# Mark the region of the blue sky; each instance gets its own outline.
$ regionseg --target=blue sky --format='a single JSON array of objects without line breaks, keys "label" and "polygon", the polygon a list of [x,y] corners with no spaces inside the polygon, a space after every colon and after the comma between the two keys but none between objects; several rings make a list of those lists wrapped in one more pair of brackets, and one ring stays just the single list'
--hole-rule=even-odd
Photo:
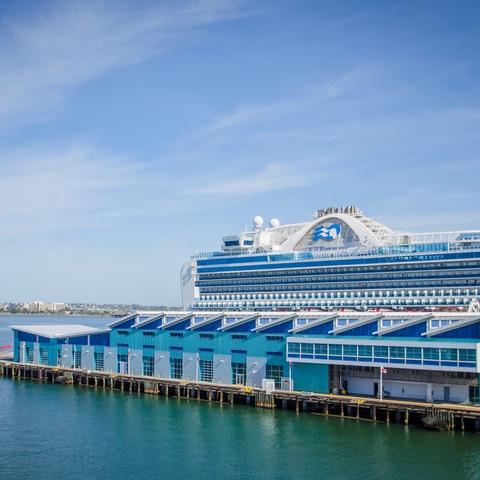
[{"label": "blue sky", "polygon": [[218,248],[222,235],[237,232],[256,215],[279,217],[283,223],[308,220],[316,208],[357,203],[366,214],[399,230],[426,231],[480,228],[479,200],[480,156],[480,4],[475,1],[225,1],[33,1],[0,2],[0,265],[0,301],[50,300],[166,304],[180,304],[179,267],[194,252]]}]

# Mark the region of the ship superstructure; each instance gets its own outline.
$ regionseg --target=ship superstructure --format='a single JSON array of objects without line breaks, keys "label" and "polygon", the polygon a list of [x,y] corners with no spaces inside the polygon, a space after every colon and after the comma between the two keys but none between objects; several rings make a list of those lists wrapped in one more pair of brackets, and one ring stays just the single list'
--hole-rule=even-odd
[{"label": "ship superstructure", "polygon": [[472,301],[480,295],[480,230],[427,233],[397,232],[366,216],[355,206],[316,210],[314,219],[307,222],[281,225],[278,219],[272,219],[268,228],[263,228],[263,219],[258,216],[253,219],[253,230],[223,237],[221,251],[196,254],[182,268],[181,276],[183,304],[184,308],[208,310],[335,310],[344,309],[367,310],[371,309],[466,310]]}]

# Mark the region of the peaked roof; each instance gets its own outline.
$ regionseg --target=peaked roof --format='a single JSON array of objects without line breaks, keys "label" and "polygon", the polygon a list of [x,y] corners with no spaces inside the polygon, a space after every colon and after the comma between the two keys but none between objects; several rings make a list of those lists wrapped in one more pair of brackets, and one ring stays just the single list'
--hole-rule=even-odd
[{"label": "peaked roof", "polygon": [[219,329],[219,330],[226,331],[242,325],[258,318],[260,314],[258,313],[251,315],[247,315],[246,317],[242,318],[241,319],[234,322],[222,325]]},{"label": "peaked roof", "polygon": [[191,312],[184,315],[182,315],[174,320],[171,321],[167,323],[163,323],[162,328],[163,329],[173,326],[174,326],[193,317],[195,313]]},{"label": "peaked roof", "polygon": [[138,328],[143,326],[147,324],[155,321],[159,319],[163,319],[163,316],[164,318],[166,314],[165,312],[161,312],[161,313],[152,316],[135,324],[135,328]]},{"label": "peaked roof", "polygon": [[426,314],[413,319],[402,322],[403,323],[396,324],[386,328],[380,329],[372,333],[375,335],[381,336],[386,334],[400,330],[426,321],[434,316],[431,314]]},{"label": "peaked roof", "polygon": [[321,314],[315,319],[309,322],[295,326],[289,331],[292,333],[298,333],[307,330],[316,326],[321,325],[335,319],[339,316],[337,312],[333,313]]},{"label": "peaked roof", "polygon": [[108,324],[107,323],[107,327],[111,328],[119,325],[127,321],[137,317],[137,313],[133,313],[133,314],[128,315],[120,318]]},{"label": "peaked roof", "polygon": [[187,327],[187,330],[194,330],[198,328],[200,328],[213,322],[218,320],[223,319],[223,313],[219,315],[213,315],[200,322],[196,323],[192,323],[191,325]]},{"label": "peaked roof", "polygon": [[471,325],[480,321],[480,314],[473,317],[465,320],[459,320],[449,325],[443,327],[439,327],[434,329],[428,330],[421,335],[423,336],[429,337],[433,336],[450,331],[458,329],[462,327]]},{"label": "peaked roof", "polygon": [[373,315],[368,317],[349,324],[335,329],[335,328],[328,332],[330,334],[334,334],[334,335],[362,326],[366,325],[383,317],[383,315],[381,314],[375,314]]},{"label": "peaked roof", "polygon": [[253,331],[258,332],[268,329],[286,322],[292,320],[297,317],[297,313],[293,313],[276,319],[271,322],[257,326]]},{"label": "peaked roof", "polygon": [[12,325],[10,328],[23,332],[48,338],[63,338],[67,337],[88,335],[109,332],[109,329],[103,329],[77,324],[69,324],[67,325],[57,324],[46,325]]}]

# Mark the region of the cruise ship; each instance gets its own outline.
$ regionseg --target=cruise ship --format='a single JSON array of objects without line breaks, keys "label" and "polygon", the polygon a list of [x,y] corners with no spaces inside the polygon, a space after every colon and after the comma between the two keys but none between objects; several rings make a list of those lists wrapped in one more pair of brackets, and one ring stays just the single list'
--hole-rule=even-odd
[{"label": "cruise ship", "polygon": [[271,219],[267,228],[263,227],[264,220],[259,216],[254,217],[252,230],[223,237],[221,251],[196,254],[181,268],[182,303],[184,309],[211,310],[283,311],[292,310],[383,310],[436,310],[457,311],[467,310],[480,292],[480,230],[427,233],[398,232],[364,215],[357,206],[318,209],[311,221],[282,225],[277,218]]}]

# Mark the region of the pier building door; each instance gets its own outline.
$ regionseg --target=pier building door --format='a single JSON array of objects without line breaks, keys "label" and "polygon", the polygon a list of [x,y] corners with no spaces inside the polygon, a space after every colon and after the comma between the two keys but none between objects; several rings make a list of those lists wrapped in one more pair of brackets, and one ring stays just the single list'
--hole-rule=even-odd
[{"label": "pier building door", "polygon": [[235,376],[235,384],[238,385],[245,385],[245,374],[238,374],[238,372]]},{"label": "pier building door", "polygon": [[444,400],[445,402],[449,402],[450,400],[450,387],[448,386],[444,386]]},{"label": "pier building door", "polygon": [[378,397],[379,395],[379,386],[378,382],[374,382],[374,389],[373,393],[374,397]]}]

